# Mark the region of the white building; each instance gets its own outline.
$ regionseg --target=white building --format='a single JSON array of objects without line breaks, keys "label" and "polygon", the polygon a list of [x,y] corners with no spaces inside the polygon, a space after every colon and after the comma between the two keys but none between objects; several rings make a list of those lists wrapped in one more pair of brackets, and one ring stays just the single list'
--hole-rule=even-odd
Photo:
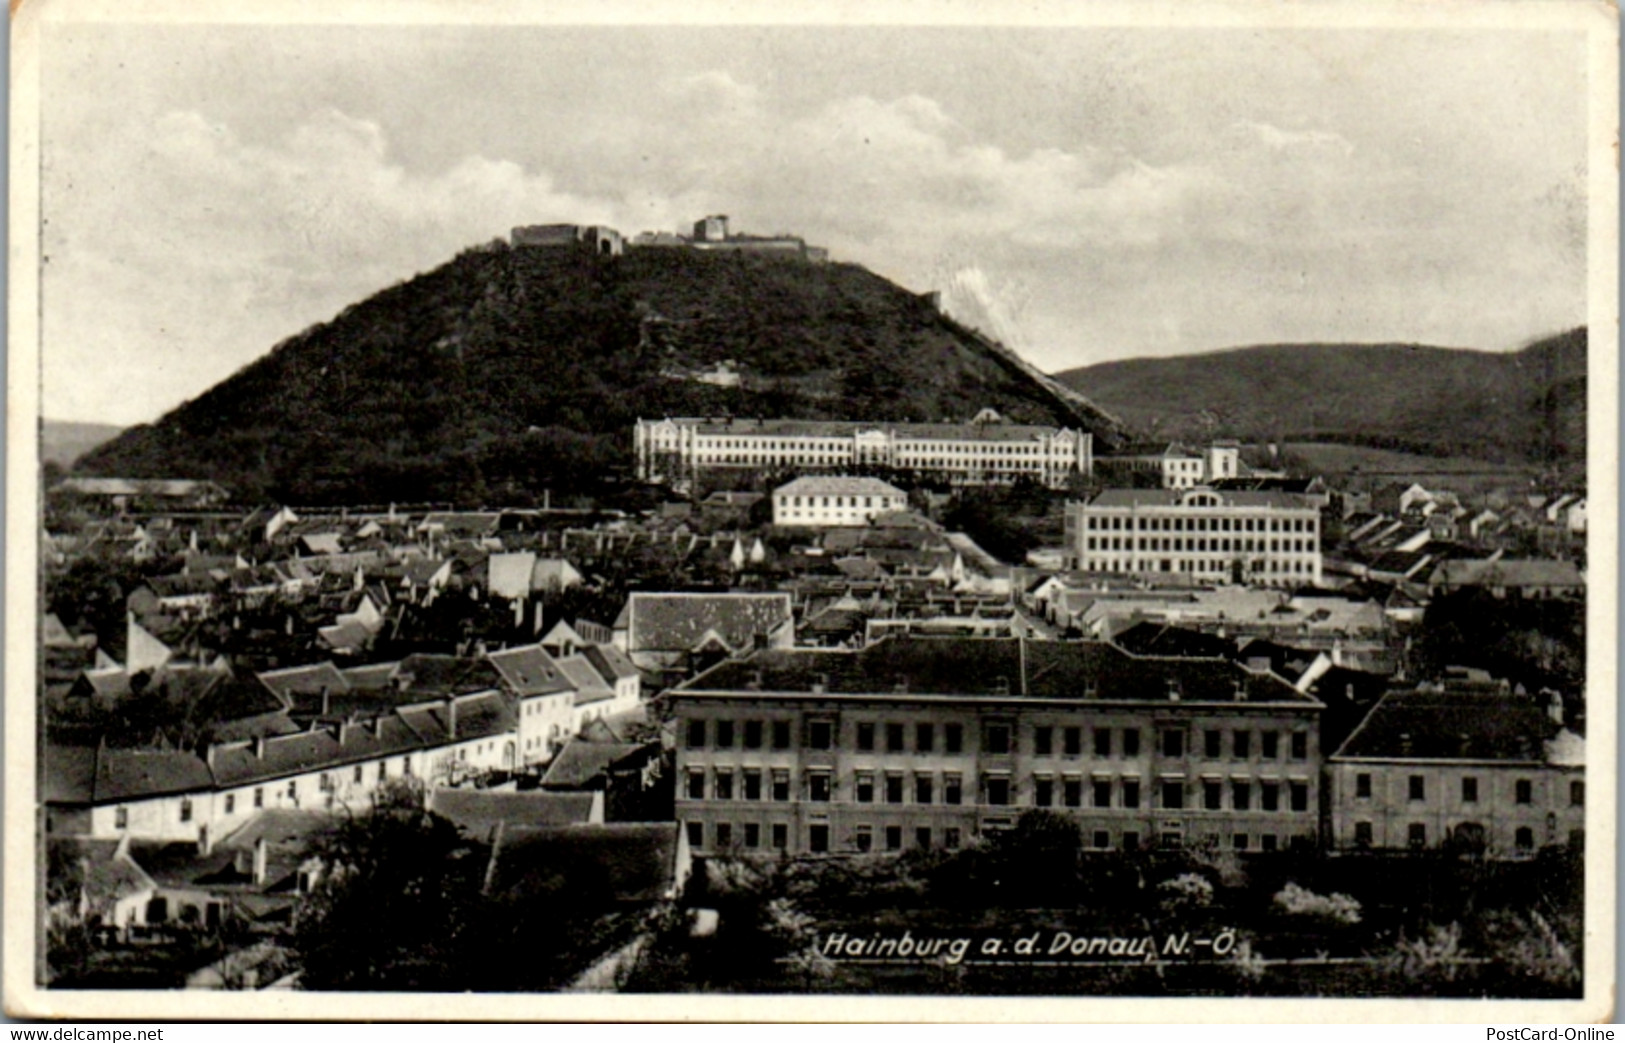
[{"label": "white building", "polygon": [[1171,443],[1159,450],[1131,451],[1097,460],[1103,471],[1147,472],[1157,475],[1162,489],[1187,489],[1239,477],[1239,443],[1220,440],[1198,450]]},{"label": "white building", "polygon": [[638,421],[634,431],[637,475],[644,481],[688,480],[705,471],[788,469],[839,473],[867,467],[946,475],[963,484],[1007,483],[1024,474],[1051,487],[1062,487],[1071,475],[1092,473],[1092,435],[1071,429],[1003,423],[937,424],[831,421],[670,418]]},{"label": "white building", "polygon": [[1295,494],[1253,491],[1217,491],[1200,487],[1189,490],[1106,489],[1089,502],[1068,502],[1065,517],[1068,543],[1081,570],[1135,574],[1180,574],[1195,582],[1235,582],[1289,586],[1320,583],[1322,571],[1318,510]]},{"label": "white building", "polygon": [[780,526],[866,526],[876,515],[907,509],[907,494],[882,480],[866,477],[810,476],[797,479],[777,488],[773,494],[773,524]]}]

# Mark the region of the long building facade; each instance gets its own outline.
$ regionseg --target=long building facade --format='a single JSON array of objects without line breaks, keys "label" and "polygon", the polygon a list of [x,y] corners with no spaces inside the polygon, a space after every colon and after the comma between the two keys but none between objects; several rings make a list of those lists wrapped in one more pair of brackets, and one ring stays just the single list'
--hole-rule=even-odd
[{"label": "long building facade", "polygon": [[1076,819],[1086,844],[1100,850],[1209,843],[1248,852],[1316,843],[1319,819],[1318,722],[1323,705],[1274,676],[1226,661],[1141,658],[1097,642],[1027,642],[1015,638],[892,638],[860,651],[772,650],[720,665],[664,696],[677,723],[676,815],[696,853],[844,853],[961,846],[982,832],[1010,827],[1026,808],[1048,808]]},{"label": "long building facade", "polygon": [[1198,489],[1107,489],[1086,502],[1069,502],[1065,512],[1066,542],[1077,569],[1140,575],[1178,575],[1196,582],[1241,582],[1253,585],[1296,586],[1321,582],[1320,511],[1301,496],[1281,492]]},{"label": "long building facade", "polygon": [[844,473],[860,469],[899,470],[942,475],[962,484],[995,484],[1026,476],[1052,487],[1063,487],[1071,476],[1092,472],[1092,437],[1087,431],[999,422],[962,424],[878,423],[839,421],[667,418],[637,421],[634,432],[637,477],[645,481],[687,481],[709,471],[788,469],[809,473]]}]

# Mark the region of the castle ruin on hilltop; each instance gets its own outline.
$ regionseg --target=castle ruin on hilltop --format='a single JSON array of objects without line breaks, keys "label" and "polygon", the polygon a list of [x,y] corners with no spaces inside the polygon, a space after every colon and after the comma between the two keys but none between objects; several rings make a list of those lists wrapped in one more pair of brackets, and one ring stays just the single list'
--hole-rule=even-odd
[{"label": "castle ruin on hilltop", "polygon": [[628,241],[615,229],[600,225],[550,224],[514,227],[511,234],[511,244],[516,247],[567,247],[586,250],[598,256],[620,256],[628,245],[638,248],[685,248],[704,251],[760,254],[820,263],[828,261],[828,249],[809,245],[802,237],[785,234],[760,236],[729,233],[727,214],[709,215],[694,223],[691,235],[644,231]]}]

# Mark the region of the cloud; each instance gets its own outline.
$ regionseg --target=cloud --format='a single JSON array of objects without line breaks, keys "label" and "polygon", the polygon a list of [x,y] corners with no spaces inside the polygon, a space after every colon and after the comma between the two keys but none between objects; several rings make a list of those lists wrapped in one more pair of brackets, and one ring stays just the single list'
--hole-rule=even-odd
[{"label": "cloud", "polygon": [[1264,122],[1241,120],[1232,124],[1232,129],[1251,136],[1274,152],[1282,152],[1295,149],[1323,149],[1350,157],[1355,152],[1353,144],[1341,135],[1331,131],[1319,130],[1287,131]]}]

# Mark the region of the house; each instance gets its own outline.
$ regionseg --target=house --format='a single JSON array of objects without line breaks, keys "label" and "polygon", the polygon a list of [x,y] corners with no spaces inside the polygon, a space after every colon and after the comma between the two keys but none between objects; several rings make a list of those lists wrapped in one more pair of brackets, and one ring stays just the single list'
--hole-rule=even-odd
[{"label": "house", "polygon": [[604,820],[604,796],[602,792],[553,792],[538,790],[524,792],[442,788],[430,793],[426,807],[429,812],[451,821],[466,835],[482,841],[490,841],[500,828],[527,827],[555,827],[602,824]]},{"label": "house", "polygon": [[866,525],[878,514],[907,510],[907,493],[875,477],[809,476],[798,478],[775,489],[772,494],[773,524],[777,526],[839,526]]},{"label": "house", "polygon": [[521,767],[548,763],[577,730],[573,684],[541,645],[528,645],[487,654],[487,660],[499,673],[504,687],[516,699],[518,722],[516,740]]},{"label": "house", "polygon": [[563,558],[538,557],[535,561],[530,578],[530,591],[536,592],[556,593],[580,585],[585,579],[571,562]]},{"label": "house", "polygon": [[1442,562],[1428,577],[1429,591],[1435,595],[1472,588],[1486,590],[1495,597],[1548,598],[1581,597],[1585,591],[1585,579],[1579,569],[1571,561],[1544,559],[1511,559],[1496,557],[1487,559],[1465,559]]},{"label": "house", "polygon": [[683,672],[702,662],[744,654],[760,644],[772,647],[789,647],[794,641],[792,602],[790,593],[673,593],[633,592],[614,624],[615,646],[627,654],[632,663],[640,669]]},{"label": "house", "polygon": [[1454,681],[1389,691],[1327,761],[1331,843],[1338,850],[1447,848],[1494,858],[1526,858],[1545,847],[1583,844],[1585,790],[1583,739],[1563,727],[1561,700],[1547,707],[1500,682]]}]

